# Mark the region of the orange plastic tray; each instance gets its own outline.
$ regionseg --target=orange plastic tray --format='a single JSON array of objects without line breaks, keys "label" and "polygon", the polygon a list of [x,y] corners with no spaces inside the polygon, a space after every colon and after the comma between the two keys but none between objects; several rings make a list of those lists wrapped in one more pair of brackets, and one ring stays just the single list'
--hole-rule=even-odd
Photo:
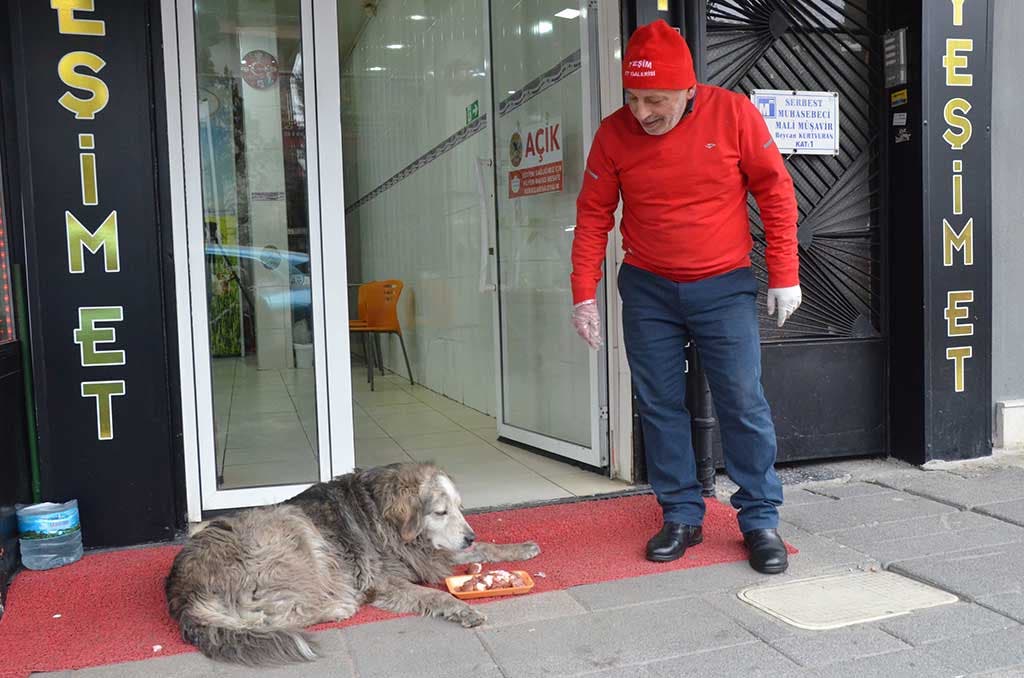
[{"label": "orange plastic tray", "polygon": [[470,574],[450,576],[445,579],[448,591],[454,596],[460,599],[471,599],[500,596],[519,595],[529,592],[534,586],[534,581],[527,571],[510,571],[520,576],[526,584],[519,587],[510,587],[481,591],[461,592],[456,589],[474,576]]}]

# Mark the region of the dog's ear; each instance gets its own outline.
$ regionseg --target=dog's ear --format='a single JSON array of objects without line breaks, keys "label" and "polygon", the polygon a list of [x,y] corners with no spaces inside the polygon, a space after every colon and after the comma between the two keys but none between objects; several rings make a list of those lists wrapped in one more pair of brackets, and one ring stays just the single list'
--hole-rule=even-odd
[{"label": "dog's ear", "polygon": [[422,502],[418,495],[408,495],[400,499],[396,507],[396,522],[399,526],[399,533],[404,542],[411,542],[417,538],[422,531],[424,526],[423,506]]},{"label": "dog's ear", "polygon": [[410,542],[416,539],[424,528],[424,505],[421,494],[424,483],[424,468],[412,465],[402,465],[390,469],[392,472],[383,492],[384,516],[396,526],[403,541]]}]

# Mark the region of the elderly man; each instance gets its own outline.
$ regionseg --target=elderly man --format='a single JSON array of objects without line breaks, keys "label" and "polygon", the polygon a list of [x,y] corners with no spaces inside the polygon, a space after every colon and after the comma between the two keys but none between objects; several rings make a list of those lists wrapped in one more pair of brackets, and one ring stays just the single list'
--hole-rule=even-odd
[{"label": "elderly man", "polygon": [[756,302],[758,282],[751,270],[747,193],[755,195],[764,226],[769,284],[766,309],[780,327],[800,304],[796,224],[798,213],[792,180],[758,110],[743,95],[696,82],[690,51],[679,33],[660,20],[638,29],[629,41],[623,63],[623,81],[629,104],[603,121],[593,141],[577,206],[577,221],[572,252],[573,321],[579,334],[593,347],[601,345],[600,319],[594,297],[620,193],[623,201],[622,231],[625,259],[618,275],[625,344],[642,420],[649,479],[663,512],[664,526],[647,544],[647,559],[670,562],[701,541],[705,507],[696,473],[689,416],[685,408],[684,345],[693,338],[703,361],[719,421],[727,473],[740,488],[731,498],[754,570],[778,574],[788,567],[787,550],[776,529],[783,494],[775,469],[776,439],[770,411],[761,386],[760,343]]}]

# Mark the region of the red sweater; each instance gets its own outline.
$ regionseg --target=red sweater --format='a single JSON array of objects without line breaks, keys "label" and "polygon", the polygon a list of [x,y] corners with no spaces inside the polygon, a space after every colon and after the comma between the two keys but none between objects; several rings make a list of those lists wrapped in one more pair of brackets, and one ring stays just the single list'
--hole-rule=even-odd
[{"label": "red sweater", "polygon": [[577,219],[572,250],[572,287],[574,303],[594,298],[620,192],[623,202],[621,229],[626,263],[677,282],[695,281],[749,265],[752,241],[748,219],[747,191],[755,195],[765,230],[769,288],[798,286],[797,204],[791,177],[759,111],[745,96],[711,85],[699,85],[691,111],[667,135],[647,135],[626,105],[603,121],[595,135],[577,205]]}]

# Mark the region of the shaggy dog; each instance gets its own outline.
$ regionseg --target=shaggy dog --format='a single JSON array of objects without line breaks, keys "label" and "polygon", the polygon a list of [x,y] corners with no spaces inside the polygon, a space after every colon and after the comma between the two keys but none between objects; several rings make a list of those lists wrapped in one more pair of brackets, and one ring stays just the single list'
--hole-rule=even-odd
[{"label": "shaggy dog", "polygon": [[215,520],[193,536],[174,560],[165,588],[171,617],[180,625],[182,636],[210,658],[254,666],[313,660],[318,657],[310,637],[301,630],[310,625],[347,619],[365,603],[394,612],[438,616],[471,628],[485,622],[484,613],[445,592],[419,585],[415,582],[437,583],[450,574],[455,563],[519,561],[535,557],[541,551],[534,542],[500,545],[479,542],[462,514],[460,495],[447,475],[433,465],[408,463],[357,471],[311,487],[283,504],[250,510]]}]

